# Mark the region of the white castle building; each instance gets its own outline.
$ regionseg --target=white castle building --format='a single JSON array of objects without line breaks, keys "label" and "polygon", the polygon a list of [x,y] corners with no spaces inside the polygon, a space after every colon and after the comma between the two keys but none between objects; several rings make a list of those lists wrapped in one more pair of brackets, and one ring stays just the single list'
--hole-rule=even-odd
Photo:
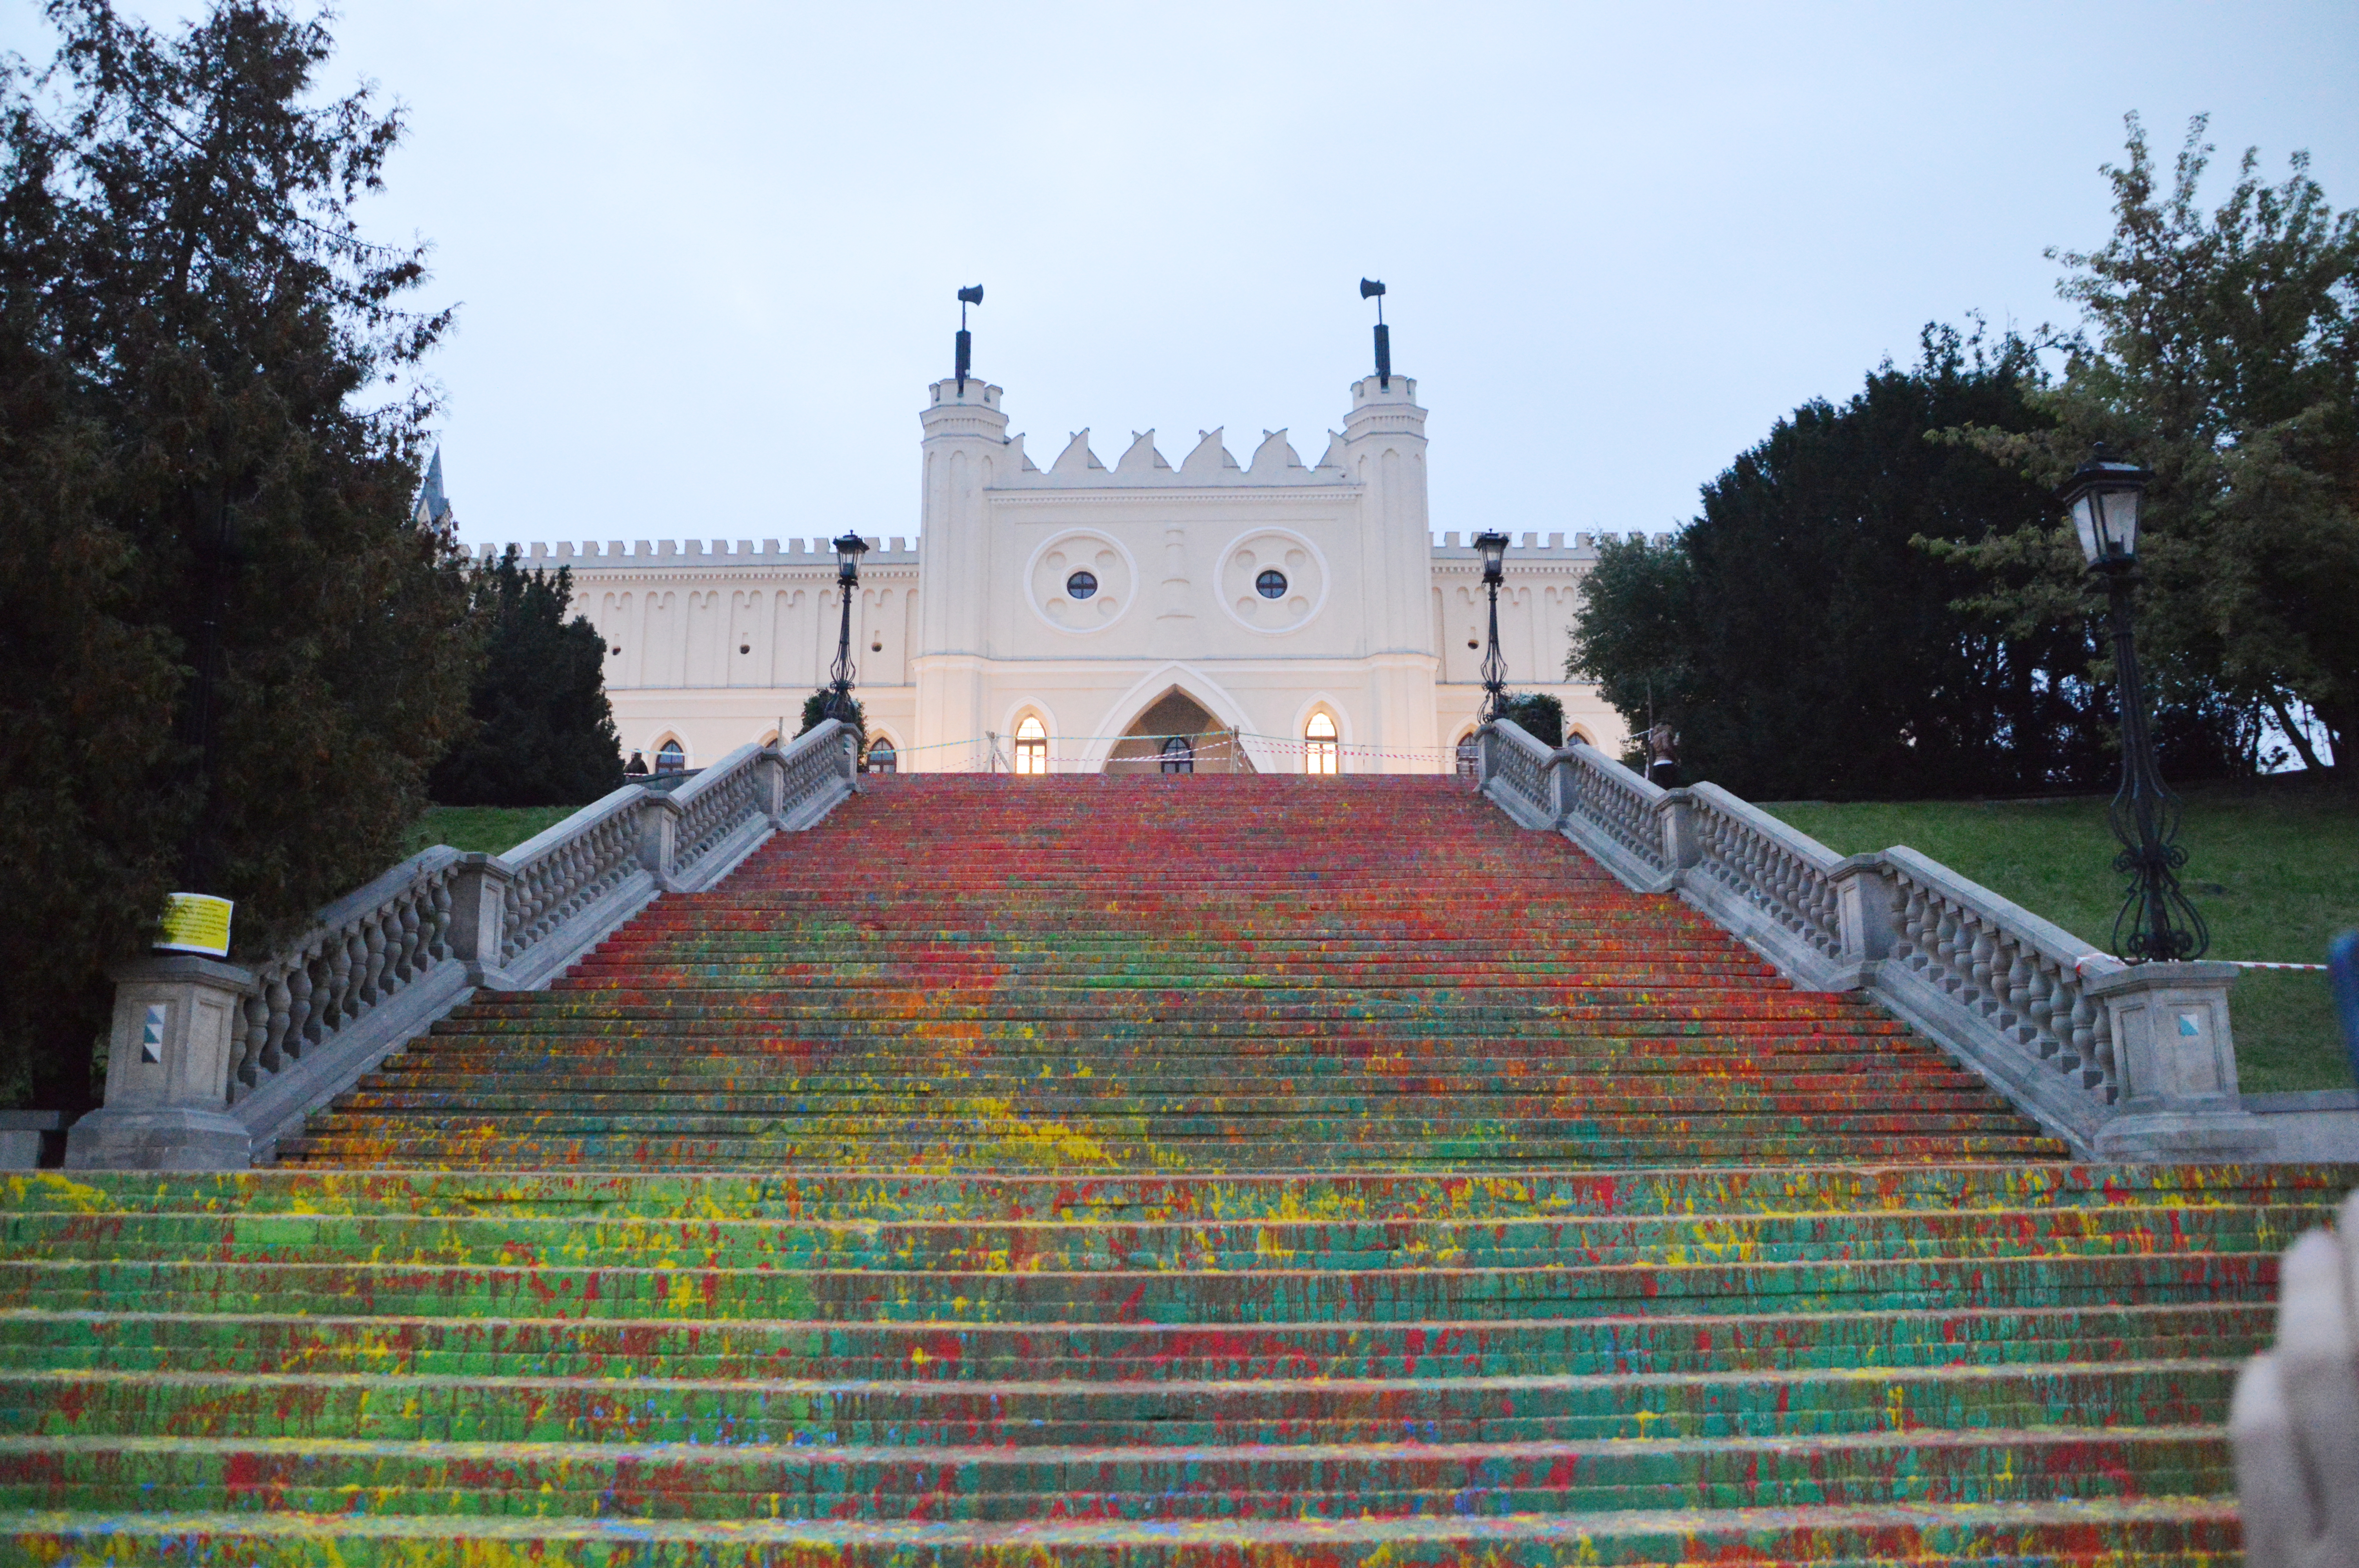
[{"label": "white castle building", "polygon": [[[1044,470],[1008,430],[1000,388],[971,375],[935,383],[921,417],[922,504],[914,538],[871,539],[853,601],[851,647],[875,764],[907,771],[1448,771],[1477,721],[1486,607],[1476,550],[1429,527],[1426,420],[1412,379],[1396,374],[1355,382],[1343,427],[1307,465],[1283,429],[1266,432],[1241,465],[1217,428],[1203,432],[1174,467],[1147,431],[1135,434],[1109,468],[1079,431]],[[606,683],[624,746],[653,766],[699,766],[745,742],[797,731],[805,697],[828,680],[840,627],[836,557],[823,540],[530,545],[526,565],[571,568],[578,607],[606,636]],[[1618,752],[1625,729],[1592,687],[1563,680],[1570,624],[1595,551],[1591,536],[1525,532],[1509,551],[1498,610],[1508,690],[1553,692],[1565,704],[1567,730]]]}]

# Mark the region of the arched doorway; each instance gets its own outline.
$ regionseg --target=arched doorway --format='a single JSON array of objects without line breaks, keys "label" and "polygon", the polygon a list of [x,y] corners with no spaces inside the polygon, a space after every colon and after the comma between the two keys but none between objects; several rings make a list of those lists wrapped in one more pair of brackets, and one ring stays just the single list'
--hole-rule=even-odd
[{"label": "arched doorway", "polygon": [[1202,705],[1184,692],[1174,687],[1148,706],[1114,743],[1104,767],[1107,773],[1223,773],[1255,772],[1233,731],[1219,722]]}]

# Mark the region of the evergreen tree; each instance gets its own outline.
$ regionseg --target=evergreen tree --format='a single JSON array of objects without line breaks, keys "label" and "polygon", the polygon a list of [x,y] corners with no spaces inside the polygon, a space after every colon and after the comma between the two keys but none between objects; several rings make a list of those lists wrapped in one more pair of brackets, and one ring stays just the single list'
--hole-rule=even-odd
[{"label": "evergreen tree", "polygon": [[566,617],[572,598],[570,568],[524,570],[512,546],[500,557],[471,574],[471,599],[484,638],[485,658],[471,695],[472,731],[436,766],[430,780],[434,799],[445,805],[531,806],[588,803],[623,784],[623,762],[602,675],[607,650],[603,636],[585,616]]},{"label": "evergreen tree", "polygon": [[[253,953],[398,858],[429,766],[462,725],[471,663],[464,585],[450,540],[409,514],[429,395],[413,371],[448,319],[399,308],[424,276],[420,252],[368,243],[353,216],[400,132],[364,91],[322,102],[314,93],[331,37],[265,0],[220,0],[192,25],[162,35],[94,0],[51,0],[46,13],[63,40],[54,66],[37,76],[13,56],[0,65],[0,1092],[71,1109],[88,1103],[111,994],[104,968],[146,948],[166,892],[196,880],[237,900],[236,953]],[[194,700],[211,664],[209,712]]]},{"label": "evergreen tree", "polygon": [[1589,580],[1568,670],[1593,681],[1636,731],[1658,716],[1680,730],[1682,772],[1758,799],[2005,793],[2092,781],[2104,769],[2103,694],[2089,682],[2087,636],[2078,628],[2006,630],[1954,604],[1978,586],[1972,571],[1919,548],[1916,540],[1965,540],[2044,520],[2054,512],[2049,493],[1980,453],[1928,436],[1965,421],[2016,430],[2041,422],[2025,400],[2038,374],[2029,346],[2011,336],[1993,348],[1945,327],[1928,327],[1916,368],[1882,367],[1841,407],[1821,400],[1803,406],[1702,491],[1702,514],[1669,546],[1609,545]]}]

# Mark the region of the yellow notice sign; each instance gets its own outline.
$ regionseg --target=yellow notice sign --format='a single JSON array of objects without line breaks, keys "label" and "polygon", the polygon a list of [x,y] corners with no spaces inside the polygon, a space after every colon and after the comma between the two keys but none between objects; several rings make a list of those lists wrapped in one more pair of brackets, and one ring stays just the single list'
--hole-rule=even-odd
[{"label": "yellow notice sign", "polygon": [[198,893],[173,892],[167,895],[167,903],[153,946],[158,950],[225,957],[229,949],[233,904],[228,899]]}]

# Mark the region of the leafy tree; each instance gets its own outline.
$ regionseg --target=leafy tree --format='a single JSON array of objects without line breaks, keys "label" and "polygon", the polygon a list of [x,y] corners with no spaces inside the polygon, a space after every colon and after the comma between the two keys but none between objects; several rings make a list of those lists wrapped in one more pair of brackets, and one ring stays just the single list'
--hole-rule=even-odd
[{"label": "leafy tree", "polygon": [[[2323,766],[2290,710],[2303,703],[2326,724],[2338,764],[2359,740],[2359,212],[2334,213],[2298,153],[2283,183],[2267,185],[2249,149],[2222,205],[2206,214],[2198,195],[2212,150],[2195,118],[2166,188],[2136,115],[2128,118],[2127,163],[2104,168],[2114,193],[2116,228],[2105,247],[2087,254],[2049,252],[2071,270],[2059,290],[2083,308],[2083,328],[2060,341],[2068,359],[2057,385],[2032,394],[2047,428],[1959,430],[1953,438],[1997,457],[2045,486],[2060,482],[2100,438],[2156,471],[2140,532],[2140,650],[2156,666],[2162,694],[2215,710],[2216,722],[2249,730],[2256,712],[2273,713],[2310,767]],[[2000,533],[1959,556],[1995,577],[1979,601],[2016,624],[2104,623],[2103,596],[2088,579],[2069,527],[2049,514]]]},{"label": "leafy tree", "polygon": [[570,568],[524,570],[514,546],[470,576],[471,600],[485,636],[485,658],[470,697],[473,730],[444,757],[429,777],[433,798],[445,805],[533,806],[590,803],[623,784],[621,750],[602,677],[607,648],[603,635],[586,617],[566,618],[572,594]]},{"label": "leafy tree", "polygon": [[[166,892],[192,879],[238,900],[237,950],[248,954],[398,857],[429,766],[460,727],[473,658],[462,576],[449,539],[410,518],[421,425],[432,404],[413,368],[448,323],[399,304],[424,277],[420,252],[368,243],[353,215],[399,135],[398,115],[376,113],[367,92],[315,101],[330,35],[265,0],[224,0],[169,36],[115,16],[103,0],[50,0],[60,52],[38,76],[15,56],[0,61],[0,1088],[68,1109],[87,1104],[111,993],[105,966],[144,949]],[[214,666],[210,711],[198,712],[199,667]]]},{"label": "leafy tree", "polygon": [[2038,375],[2031,347],[2011,334],[1996,344],[1930,325],[1915,368],[1881,367],[1845,405],[1805,404],[1702,491],[1702,514],[1669,546],[1608,545],[1588,583],[1568,672],[1594,681],[1635,730],[1659,716],[1680,730],[1682,771],[1759,798],[1886,796],[2017,790],[2088,780],[2103,767],[2102,694],[2087,680],[2087,638],[2079,629],[2006,628],[1953,606],[1979,585],[1972,571],[1914,546],[1919,537],[1957,541],[2045,521],[2054,509],[2048,492],[1981,453],[1927,435],[1966,421],[2017,431],[2042,422],[2026,400]]},{"label": "leafy tree", "polygon": [[1553,693],[1506,693],[1502,701],[1501,717],[1518,725],[1537,740],[1552,748],[1563,745],[1563,704]]}]

